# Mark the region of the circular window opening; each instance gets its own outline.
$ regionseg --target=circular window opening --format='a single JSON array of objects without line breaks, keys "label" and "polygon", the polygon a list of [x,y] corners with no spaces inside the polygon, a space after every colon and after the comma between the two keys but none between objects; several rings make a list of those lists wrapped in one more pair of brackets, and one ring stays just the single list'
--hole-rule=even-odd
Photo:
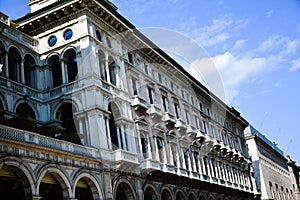
[{"label": "circular window opening", "polygon": [[56,36],[50,36],[49,40],[48,41],[49,46],[54,46],[56,44],[57,40]]},{"label": "circular window opening", "polygon": [[71,29],[69,29],[65,31],[64,34],[64,39],[67,40],[68,40],[72,37],[73,33]]},{"label": "circular window opening", "polygon": [[101,34],[97,29],[96,34],[96,36],[98,40],[102,42],[102,38]]}]

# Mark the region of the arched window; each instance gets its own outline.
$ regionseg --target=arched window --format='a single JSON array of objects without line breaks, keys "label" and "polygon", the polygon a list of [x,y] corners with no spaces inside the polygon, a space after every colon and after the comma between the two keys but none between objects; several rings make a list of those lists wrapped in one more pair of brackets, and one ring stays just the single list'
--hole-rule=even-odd
[{"label": "arched window", "polygon": [[76,128],[73,116],[74,110],[73,112],[73,107],[71,103],[65,103],[59,107],[57,115],[57,118],[61,121],[62,125],[62,126],[65,130],[61,132],[61,136],[60,134],[57,138],[67,141],[72,142],[77,144],[81,144],[81,141]]},{"label": "arched window", "polygon": [[106,66],[106,61],[104,52],[100,50],[98,50],[98,58],[100,70],[100,75],[101,79],[105,80],[106,81],[107,81],[107,77]]},{"label": "arched window", "polygon": [[33,68],[32,68],[35,64],[35,62],[32,56],[28,55],[26,55],[25,58],[24,65],[24,69],[25,83],[27,86],[32,87],[35,85],[34,81],[35,81]]},{"label": "arched window", "polygon": [[0,64],[2,64],[2,72],[0,72],[0,75],[3,76],[5,75],[5,66],[4,68],[5,62],[5,53],[6,53],[4,44],[0,41]]},{"label": "arched window", "polygon": [[116,126],[115,121],[115,117],[118,116],[119,111],[117,107],[114,103],[110,103],[108,107],[108,111],[110,112],[109,117],[109,126],[111,141],[112,145],[112,149],[114,150],[120,148],[122,148],[123,145],[122,144],[121,136],[119,127]]},{"label": "arched window", "polygon": [[108,59],[109,67],[109,71],[111,85],[112,84],[116,86],[116,65],[114,59],[110,56]]},{"label": "arched window", "polygon": [[21,69],[20,71],[21,65],[21,57],[20,53],[15,47],[11,47],[9,50],[8,56],[9,74],[9,78],[14,81],[20,82],[21,80]]},{"label": "arched window", "polygon": [[76,80],[76,77],[78,73],[77,60],[76,53],[74,49],[70,49],[65,52],[64,57],[66,62],[67,72],[67,82],[72,82]]},{"label": "arched window", "polygon": [[22,103],[20,104],[19,104],[16,110],[16,114],[20,117],[25,118],[37,119],[36,118],[35,114],[32,108],[26,103]]},{"label": "arched window", "polygon": [[62,77],[61,64],[58,56],[56,55],[51,56],[48,60],[48,64],[49,64],[52,71],[52,78],[53,84],[53,88],[60,86],[62,83]]}]

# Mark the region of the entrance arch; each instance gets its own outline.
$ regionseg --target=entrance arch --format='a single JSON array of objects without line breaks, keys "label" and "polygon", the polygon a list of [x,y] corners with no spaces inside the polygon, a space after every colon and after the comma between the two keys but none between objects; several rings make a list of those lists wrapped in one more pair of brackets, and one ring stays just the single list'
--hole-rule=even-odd
[{"label": "entrance arch", "polygon": [[156,194],[155,190],[151,187],[147,187],[144,193],[144,200],[158,200],[157,194]]},{"label": "entrance arch", "polygon": [[176,195],[176,200],[185,200],[185,198],[182,192],[180,191],[178,191]]},{"label": "entrance arch", "polygon": [[32,194],[30,183],[27,177],[23,171],[16,167],[7,165],[4,165],[0,170],[0,199],[22,199],[31,198]]},{"label": "entrance arch", "polygon": [[161,200],[172,200],[172,197],[170,192],[166,189],[164,189],[161,194]]},{"label": "entrance arch", "polygon": [[132,189],[127,183],[123,182],[122,182],[117,186],[115,196],[116,194],[116,200],[135,200],[135,196]]},{"label": "entrance arch", "polygon": [[51,170],[47,170],[45,174],[43,175],[41,181],[40,179],[39,189],[38,187],[39,192],[39,196],[42,197],[43,200],[62,200],[68,198],[69,198],[69,192],[70,186],[66,184],[65,180],[61,177],[62,173],[59,174],[58,172],[55,172],[59,170],[53,170],[49,169]]}]

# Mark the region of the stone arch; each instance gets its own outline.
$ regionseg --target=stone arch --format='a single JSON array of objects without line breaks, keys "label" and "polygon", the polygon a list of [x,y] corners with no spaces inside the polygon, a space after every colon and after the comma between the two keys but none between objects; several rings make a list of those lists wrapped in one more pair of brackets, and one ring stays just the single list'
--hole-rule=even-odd
[{"label": "stone arch", "polygon": [[66,72],[67,72],[65,76],[66,76],[66,82],[72,82],[76,80],[77,78],[78,73],[78,69],[77,60],[78,62],[77,56],[76,49],[72,48],[67,48],[63,53],[63,59],[65,63]]},{"label": "stone arch", "polygon": [[116,124],[116,120],[120,118],[121,117],[121,113],[119,108],[117,104],[113,101],[111,101],[108,105],[108,111],[110,112],[109,117],[109,128],[111,141],[112,145],[112,149],[114,150],[122,147],[122,140],[120,140],[120,131]]},{"label": "stone arch", "polygon": [[136,195],[135,195],[134,191],[136,191],[132,185],[127,179],[122,177],[123,178],[118,178],[118,180],[116,182],[114,189],[114,199],[119,200],[134,200],[136,199]]},{"label": "stone arch", "polygon": [[[93,175],[85,171],[80,171],[75,174],[75,175],[73,183],[73,195],[76,199],[80,200],[81,199],[88,199],[90,198],[83,197],[79,198],[81,197],[76,196],[76,189],[78,184],[79,184],[83,187],[88,187],[90,190],[91,195],[89,196],[93,197],[89,199],[92,199],[97,200],[104,199],[102,190],[99,183]],[[86,196],[88,196],[87,194]]]},{"label": "stone arch", "polygon": [[176,196],[176,200],[185,200],[185,198],[184,193],[180,190],[179,189],[176,193],[175,198]]},{"label": "stone arch", "polygon": [[53,164],[49,164],[42,167],[38,170],[37,179],[37,187],[38,195],[47,200],[57,199],[61,199],[70,198],[72,193],[71,188],[70,180],[66,173],[61,170],[57,165]]},{"label": "stone arch", "polygon": [[[31,198],[32,195],[36,194],[35,185],[34,186],[35,180],[36,180],[33,172],[30,167],[25,164],[21,159],[13,157],[6,157],[0,160],[0,177],[6,177],[4,178],[0,178],[0,188],[1,186],[0,197],[2,199],[18,199]],[[19,191],[23,189],[23,192]]]},{"label": "stone arch", "polygon": [[111,56],[108,56],[108,65],[109,71],[110,83],[116,86],[117,82],[117,72],[116,63],[115,59]]},{"label": "stone arch", "polygon": [[17,103],[15,107],[15,113],[19,116],[25,118],[30,118],[35,120],[37,119],[37,115],[35,110],[29,103],[22,101],[21,101]]},{"label": "stone arch", "polygon": [[8,64],[9,78],[14,81],[19,82],[21,82],[21,65],[22,59],[21,52],[17,47],[11,46],[8,51]]},{"label": "stone arch", "polygon": [[106,56],[103,50],[102,49],[98,49],[97,53],[98,59],[99,68],[100,72],[100,78],[106,81],[107,81],[107,76],[106,61]]},{"label": "stone arch", "polygon": [[204,194],[200,194],[199,199],[200,200],[206,200],[205,195]]},{"label": "stone arch", "polygon": [[159,198],[158,193],[156,189],[153,185],[149,184],[146,184],[144,188],[144,200],[158,200]]},{"label": "stone arch", "polygon": [[169,188],[165,187],[163,187],[161,191],[161,200],[170,200],[174,199],[172,193]]},{"label": "stone arch", "polygon": [[77,107],[73,102],[65,101],[58,105],[55,113],[56,119],[60,121],[61,122],[61,126],[64,130],[61,131],[61,133],[56,135],[56,138],[78,144],[81,144],[81,140],[77,130],[78,130],[76,118],[75,119],[74,114],[78,109]]},{"label": "stone arch", "polygon": [[36,83],[35,82],[34,74],[34,70],[32,69],[36,63],[36,62],[33,56],[29,54],[26,54],[24,58],[24,71],[25,81],[25,85],[29,86],[30,87],[35,87]]},{"label": "stone arch", "polygon": [[188,200],[196,200],[196,195],[192,192],[190,192],[188,196]]}]

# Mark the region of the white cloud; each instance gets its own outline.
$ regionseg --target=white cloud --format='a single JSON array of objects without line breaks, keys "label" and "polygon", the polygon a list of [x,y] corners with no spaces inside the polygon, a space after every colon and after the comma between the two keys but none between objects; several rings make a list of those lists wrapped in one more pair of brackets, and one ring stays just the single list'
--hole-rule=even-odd
[{"label": "white cloud", "polygon": [[289,68],[289,71],[293,72],[298,70],[300,67],[300,58],[298,58],[296,59],[291,61],[292,66]]},{"label": "white cloud", "polygon": [[277,88],[281,88],[282,84],[281,86],[281,82],[277,82],[273,85]]},{"label": "white cloud", "polygon": [[235,20],[231,17],[228,15],[224,15],[219,18],[213,19],[209,25],[202,27],[199,28],[199,26],[197,23],[197,19],[193,18],[188,19],[183,19],[181,23],[179,23],[179,28],[178,26],[179,31],[186,32],[190,34],[198,43],[205,47],[209,47],[217,45],[225,42],[229,40],[230,38],[231,33],[236,31],[244,26],[249,22],[246,20]]},{"label": "white cloud", "polygon": [[234,45],[233,44],[232,50],[236,50],[241,48],[242,47],[243,47],[246,42],[246,40],[237,40]]},{"label": "white cloud", "polygon": [[270,10],[266,12],[266,17],[268,18],[272,17],[273,13],[273,10]]}]

